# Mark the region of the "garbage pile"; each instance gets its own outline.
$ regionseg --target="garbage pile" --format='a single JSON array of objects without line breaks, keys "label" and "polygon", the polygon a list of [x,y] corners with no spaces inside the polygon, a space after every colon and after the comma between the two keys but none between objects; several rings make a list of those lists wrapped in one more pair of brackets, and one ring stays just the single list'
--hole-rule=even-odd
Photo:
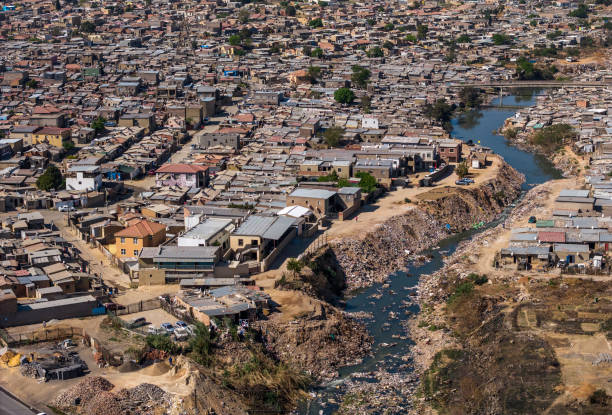
[{"label": "garbage pile", "polygon": [[310,373],[320,380],[328,380],[337,376],[337,369],[342,366],[359,363],[366,354],[370,352],[372,339],[364,325],[343,315],[340,311],[332,307],[324,307],[323,318],[300,319],[298,323],[292,322],[283,322],[272,320],[255,322],[255,328],[264,333],[264,344],[268,350],[276,355],[280,360]]},{"label": "garbage pile", "polygon": [[57,396],[52,405],[63,411],[70,413],[93,415],[111,415],[125,413],[136,415],[141,414],[163,413],[163,409],[169,407],[171,403],[171,395],[155,385],[144,383],[129,389],[122,389],[116,393],[110,392],[115,386],[103,377],[89,377]]},{"label": "garbage pile", "polygon": [[52,405],[64,411],[70,411],[74,406],[83,405],[93,399],[93,397],[105,391],[110,391],[115,386],[104,378],[97,376],[92,377],[88,377],[59,395],[53,400]]},{"label": "garbage pile", "polygon": [[409,261],[420,259],[414,254],[435,245],[439,241],[448,236],[448,232],[444,226],[436,221],[428,214],[417,208],[413,208],[403,215],[392,217],[369,233],[362,239],[346,239],[337,243],[332,247],[339,263],[346,275],[346,282],[349,290],[365,287],[385,280],[389,274],[405,267]]}]

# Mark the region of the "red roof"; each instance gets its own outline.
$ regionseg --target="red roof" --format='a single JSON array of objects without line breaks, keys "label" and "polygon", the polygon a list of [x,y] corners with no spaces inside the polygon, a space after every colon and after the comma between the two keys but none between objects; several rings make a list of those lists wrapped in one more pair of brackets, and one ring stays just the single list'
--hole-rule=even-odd
[{"label": "red roof", "polygon": [[189,173],[194,174],[200,172],[206,171],[209,167],[191,164],[164,164],[160,168],[156,170],[156,173],[167,173],[184,174]]},{"label": "red roof", "polygon": [[141,220],[133,225],[126,228],[116,233],[115,232],[115,237],[124,237],[139,238],[143,238],[150,235],[154,235],[162,231],[165,231],[166,227],[158,223]]},{"label": "red roof", "polygon": [[541,242],[562,243],[565,243],[565,234],[564,232],[560,232],[540,231],[542,232],[538,232],[538,240]]}]

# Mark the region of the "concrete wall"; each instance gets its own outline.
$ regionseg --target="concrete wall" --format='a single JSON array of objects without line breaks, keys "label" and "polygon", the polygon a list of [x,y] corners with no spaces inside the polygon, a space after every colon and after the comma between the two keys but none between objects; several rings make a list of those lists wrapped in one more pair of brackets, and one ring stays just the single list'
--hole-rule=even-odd
[{"label": "concrete wall", "polygon": [[276,258],[283,250],[294,238],[296,235],[297,230],[293,228],[290,232],[280,244],[265,258],[261,262],[261,272],[265,272],[268,268],[274,261]]},{"label": "concrete wall", "polygon": [[41,323],[54,319],[64,319],[91,316],[93,309],[98,305],[95,299],[91,301],[80,303],[68,304],[55,307],[50,307],[43,310],[39,309],[35,310],[19,311],[13,315],[3,316],[0,320],[0,326],[7,327]]},{"label": "concrete wall", "polygon": [[166,281],[166,274],[165,270],[161,269],[156,269],[150,268],[152,269],[141,269],[138,273],[138,278],[139,286],[158,285],[164,285]]}]

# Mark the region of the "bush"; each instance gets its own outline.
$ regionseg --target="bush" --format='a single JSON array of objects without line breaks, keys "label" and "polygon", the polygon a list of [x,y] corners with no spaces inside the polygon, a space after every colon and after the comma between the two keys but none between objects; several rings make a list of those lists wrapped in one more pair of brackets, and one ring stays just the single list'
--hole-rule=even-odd
[{"label": "bush", "polygon": [[451,305],[463,297],[467,295],[471,294],[474,288],[474,284],[471,282],[464,282],[455,287],[455,290],[447,300],[447,304]]},{"label": "bush", "polygon": [[575,137],[576,133],[571,125],[562,123],[560,124],[555,124],[543,128],[531,136],[531,142],[547,151],[554,151],[563,145],[564,141]]},{"label": "bush", "polygon": [[486,275],[480,275],[473,273],[472,273],[468,275],[468,279],[472,282],[477,285],[482,285],[488,282],[488,277],[487,279]]},{"label": "bush", "polygon": [[60,189],[63,183],[63,179],[60,170],[54,165],[49,165],[45,172],[37,179],[36,184],[39,190],[49,191],[52,189]]},{"label": "bush", "polygon": [[146,337],[145,341],[148,346],[154,349],[160,350],[172,354],[178,354],[180,351],[180,347],[175,343],[171,340],[169,336],[160,334],[151,334]]},{"label": "bush", "polygon": [[334,98],[338,103],[345,104],[349,104],[354,100],[355,96],[353,92],[350,88],[349,88],[344,87],[339,89],[334,92]]}]

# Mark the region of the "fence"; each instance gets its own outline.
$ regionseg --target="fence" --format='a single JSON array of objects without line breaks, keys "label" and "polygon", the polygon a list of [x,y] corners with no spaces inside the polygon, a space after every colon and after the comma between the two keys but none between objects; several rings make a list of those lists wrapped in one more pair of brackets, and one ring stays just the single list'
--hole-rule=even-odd
[{"label": "fence", "polygon": [[160,308],[161,304],[161,300],[158,298],[148,300],[139,302],[127,305],[124,309],[119,309],[113,312],[117,316],[136,313],[144,311],[147,311],[155,309]]},{"label": "fence", "polygon": [[326,233],[324,233],[319,236],[313,241],[311,242],[304,252],[300,257],[302,257],[306,255],[312,255],[319,250],[319,249],[328,245],[328,238]]},{"label": "fence", "polygon": [[8,332],[4,330],[0,331],[0,334],[9,347],[48,341],[59,341],[71,338],[84,336],[84,330],[80,328],[70,327],[60,327],[56,328],[45,328],[30,332],[9,334]]},{"label": "fence", "polygon": [[579,275],[602,276],[610,276],[610,267],[603,268],[587,267],[565,267],[561,269],[561,275]]}]

